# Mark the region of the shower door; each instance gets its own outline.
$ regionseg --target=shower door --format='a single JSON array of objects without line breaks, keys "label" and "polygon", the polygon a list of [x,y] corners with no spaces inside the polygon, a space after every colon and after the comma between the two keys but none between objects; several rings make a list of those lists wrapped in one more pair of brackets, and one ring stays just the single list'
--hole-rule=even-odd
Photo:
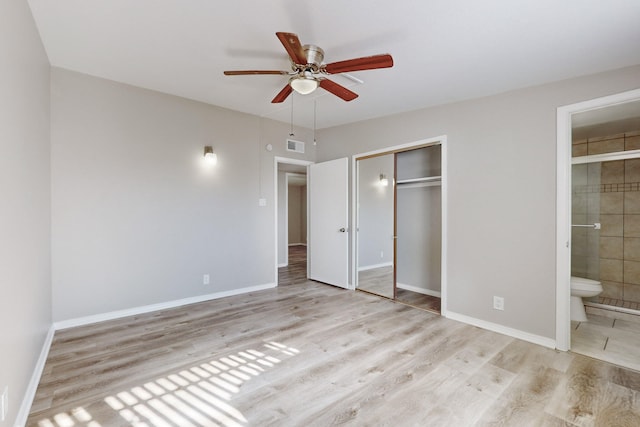
[{"label": "shower door", "polygon": [[[602,283],[603,291],[599,296],[592,298],[594,302],[637,310],[640,305],[640,158],[626,158],[577,164],[572,165],[572,275],[598,280]],[[593,227],[595,223],[602,227]]]},{"label": "shower door", "polygon": [[592,163],[576,164],[572,165],[572,230],[571,275],[600,281],[600,239],[602,219],[601,214],[601,204],[605,201],[607,213],[618,215],[616,207],[617,203],[611,203],[611,199],[618,195],[612,192],[602,193],[602,162]]}]

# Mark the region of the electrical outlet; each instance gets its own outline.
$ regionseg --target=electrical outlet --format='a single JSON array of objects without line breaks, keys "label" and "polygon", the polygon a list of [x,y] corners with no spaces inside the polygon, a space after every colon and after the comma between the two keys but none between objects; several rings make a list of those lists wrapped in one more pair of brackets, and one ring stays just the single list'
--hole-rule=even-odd
[{"label": "electrical outlet", "polygon": [[262,207],[267,206],[267,202],[266,198],[259,198],[258,205],[258,206]]},{"label": "electrical outlet", "polygon": [[203,277],[203,284],[206,285],[210,284],[210,275],[208,274],[204,274]]},{"label": "electrical outlet", "polygon": [[0,397],[0,421],[4,421],[6,419],[8,408],[8,386],[5,386],[1,396]]},{"label": "electrical outlet", "polygon": [[504,298],[502,297],[494,296],[493,299],[493,308],[497,310],[504,310]]}]

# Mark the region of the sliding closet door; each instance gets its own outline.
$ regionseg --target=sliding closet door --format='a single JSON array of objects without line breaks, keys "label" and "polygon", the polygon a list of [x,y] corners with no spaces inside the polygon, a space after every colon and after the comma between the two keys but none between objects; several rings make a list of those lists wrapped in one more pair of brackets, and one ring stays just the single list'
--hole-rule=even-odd
[{"label": "sliding closet door", "polygon": [[393,274],[394,267],[394,214],[394,185],[395,155],[391,153],[357,160],[356,165],[357,186],[356,191],[356,213],[358,289],[371,293],[389,298],[395,298],[395,290]]}]

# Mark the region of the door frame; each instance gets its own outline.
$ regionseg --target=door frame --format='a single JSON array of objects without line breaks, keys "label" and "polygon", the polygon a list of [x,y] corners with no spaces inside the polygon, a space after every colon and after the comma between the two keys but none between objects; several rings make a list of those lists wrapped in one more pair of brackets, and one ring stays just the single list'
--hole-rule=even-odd
[{"label": "door frame", "polygon": [[351,277],[352,289],[356,289],[358,284],[358,265],[357,222],[357,193],[358,189],[357,166],[357,161],[370,157],[401,152],[434,145],[441,144],[441,168],[442,166],[441,195],[442,200],[441,213],[442,218],[441,227],[441,236],[442,241],[441,250],[441,316],[447,317],[447,243],[448,239],[447,202],[448,183],[447,176],[447,135],[443,135],[420,140],[356,154],[352,155],[351,176],[351,181],[352,185],[351,192],[351,228],[356,231],[351,234]]},{"label": "door frame", "polygon": [[557,108],[557,143],[556,206],[556,329],[556,349],[567,352],[571,346],[570,294],[571,256],[571,172],[572,118],[574,114],[640,100],[640,89],[637,89],[616,94],[593,99]]},{"label": "door frame", "polygon": [[[274,156],[274,235],[275,239],[274,266],[274,282],[277,287],[278,285],[278,270],[279,266],[278,259],[278,253],[279,249],[278,240],[279,227],[278,226],[279,219],[278,210],[279,206],[278,181],[278,164],[288,164],[308,167],[309,165],[314,164],[314,162],[305,160],[295,159],[277,156]],[[287,218],[288,213],[285,209],[285,218]],[[285,174],[285,185],[287,184],[287,178]],[[286,186],[285,188],[285,197],[287,193]],[[307,209],[308,207],[308,196],[307,198]],[[287,255],[287,265],[288,263],[288,253]],[[289,204],[287,200],[285,204]],[[309,246],[307,244],[307,252]],[[287,248],[288,246],[288,240],[287,242]]]}]

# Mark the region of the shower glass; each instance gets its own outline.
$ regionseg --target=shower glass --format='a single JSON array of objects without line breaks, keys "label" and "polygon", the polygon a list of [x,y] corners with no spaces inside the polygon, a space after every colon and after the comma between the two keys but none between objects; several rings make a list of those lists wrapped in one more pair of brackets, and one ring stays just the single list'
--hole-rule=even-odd
[{"label": "shower glass", "polygon": [[600,240],[601,230],[594,225],[602,223],[601,212],[602,203],[606,201],[607,197],[603,197],[605,188],[602,184],[602,162],[582,164],[576,164],[572,166],[572,228],[571,275],[600,281],[600,263],[601,259],[600,250]]}]

